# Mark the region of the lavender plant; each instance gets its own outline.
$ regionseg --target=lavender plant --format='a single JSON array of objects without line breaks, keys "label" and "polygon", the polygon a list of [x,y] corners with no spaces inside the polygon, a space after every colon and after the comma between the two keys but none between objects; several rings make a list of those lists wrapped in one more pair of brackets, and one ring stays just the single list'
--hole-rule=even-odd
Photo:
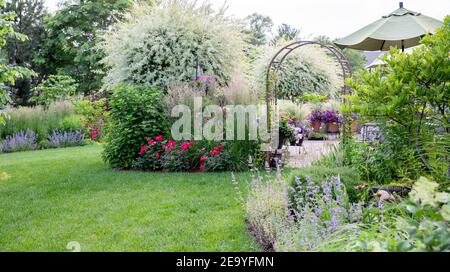
[{"label": "lavender plant", "polygon": [[350,203],[345,187],[338,175],[324,181],[320,184],[312,181],[308,176],[303,183],[299,178],[295,178],[295,186],[290,188],[292,198],[289,198],[287,183],[282,180],[281,170],[277,169],[276,180],[262,181],[259,176],[254,177],[249,195],[245,206],[247,223],[251,232],[264,247],[277,251],[309,251],[322,250],[329,240],[336,240],[350,233],[355,234],[360,230],[359,224],[362,220],[363,203]]},{"label": "lavender plant", "polygon": [[21,131],[11,136],[6,137],[6,139],[0,142],[0,152],[4,152],[4,153],[20,151],[32,150],[37,149],[37,134],[32,131],[32,130],[29,129],[24,132],[25,131]]},{"label": "lavender plant", "polygon": [[79,146],[84,144],[84,134],[78,131],[76,132],[61,132],[57,130],[55,130],[49,135],[48,140],[48,146],[54,148],[66,147],[75,146]]},{"label": "lavender plant", "polygon": [[[349,203],[347,194],[344,186],[341,182],[339,176],[335,176],[330,179],[323,181],[320,186],[309,178],[303,183],[298,179],[296,179],[296,187],[291,189],[294,199],[292,206],[292,216],[287,220],[283,230],[279,236],[275,245],[276,251],[313,251],[320,247],[322,243],[328,240],[338,232],[344,229],[349,229],[349,224],[361,221],[362,217],[362,203],[353,204]],[[356,228],[351,231],[356,231]]]}]

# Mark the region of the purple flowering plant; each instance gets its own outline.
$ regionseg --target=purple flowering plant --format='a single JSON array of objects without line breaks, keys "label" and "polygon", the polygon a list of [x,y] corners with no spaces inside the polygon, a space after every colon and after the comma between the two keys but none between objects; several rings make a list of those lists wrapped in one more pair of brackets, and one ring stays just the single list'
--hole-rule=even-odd
[{"label": "purple flowering plant", "polygon": [[0,152],[6,152],[4,153],[11,152],[33,150],[37,149],[37,134],[31,130],[29,129],[26,131],[21,131],[13,135],[6,137],[6,139],[0,142]]},{"label": "purple flowering plant", "polygon": [[84,144],[84,134],[78,131],[74,132],[63,132],[56,130],[55,129],[48,137],[48,143],[49,147],[55,148],[66,147],[75,146],[79,146]]},{"label": "purple flowering plant", "polygon": [[296,186],[291,188],[291,194],[294,198],[291,202],[292,212],[291,218],[288,223],[284,226],[280,236],[275,245],[276,251],[308,251],[317,249],[324,242],[331,238],[336,232],[352,226],[351,224],[361,222],[363,209],[363,202],[357,203],[350,203],[344,186],[341,182],[339,177],[334,176],[330,179],[326,180],[319,184],[308,178],[303,183],[300,179],[296,178]]},{"label": "purple flowering plant", "polygon": [[311,123],[320,122],[320,123],[324,121],[325,115],[324,117],[324,112],[318,109],[312,111],[310,115],[310,121]]},{"label": "purple flowering plant", "polygon": [[325,110],[327,111],[323,112],[323,118],[324,116],[323,122],[328,124],[332,124],[332,123],[336,124],[340,124],[342,120],[342,118],[339,111],[335,110]]}]

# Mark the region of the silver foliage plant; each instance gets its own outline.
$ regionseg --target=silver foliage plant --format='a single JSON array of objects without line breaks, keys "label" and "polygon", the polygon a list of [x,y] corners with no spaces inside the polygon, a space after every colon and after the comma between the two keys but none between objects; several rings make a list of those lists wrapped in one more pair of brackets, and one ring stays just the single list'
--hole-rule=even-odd
[{"label": "silver foliage plant", "polygon": [[196,73],[211,76],[219,85],[225,85],[229,81],[232,74],[237,71],[243,71],[244,47],[244,41],[240,23],[226,16],[224,8],[218,11],[214,11],[209,2],[199,3],[195,1],[181,0],[164,0],[155,5],[137,4],[122,22],[117,23],[112,29],[104,34],[100,48],[105,51],[106,55],[103,62],[110,68],[104,80],[104,89],[109,90],[115,87],[120,82],[128,82],[158,86],[164,89],[172,83],[195,80]]}]

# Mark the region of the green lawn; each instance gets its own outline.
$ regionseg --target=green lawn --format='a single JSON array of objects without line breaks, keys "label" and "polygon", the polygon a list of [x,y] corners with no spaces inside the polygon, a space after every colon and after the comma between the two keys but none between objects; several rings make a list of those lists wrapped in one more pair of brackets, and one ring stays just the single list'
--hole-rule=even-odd
[{"label": "green lawn", "polygon": [[[82,147],[6,154],[0,155],[0,172],[6,171],[10,178],[0,181],[0,251],[67,251],[66,246],[71,240],[80,243],[82,251],[256,251],[260,250],[253,238],[247,234],[244,222],[244,212],[242,207],[235,199],[235,194],[230,179],[230,174],[188,174],[121,172],[110,169],[101,160],[101,147],[96,145]],[[238,179],[247,180],[249,174],[239,174]]]}]

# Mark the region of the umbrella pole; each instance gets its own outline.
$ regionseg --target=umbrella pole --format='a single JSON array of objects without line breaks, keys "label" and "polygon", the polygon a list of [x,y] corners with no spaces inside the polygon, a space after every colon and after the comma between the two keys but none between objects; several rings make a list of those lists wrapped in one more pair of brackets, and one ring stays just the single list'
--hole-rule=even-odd
[{"label": "umbrella pole", "polygon": [[402,51],[403,53],[405,48],[404,47],[404,40],[401,40],[402,47]]}]

